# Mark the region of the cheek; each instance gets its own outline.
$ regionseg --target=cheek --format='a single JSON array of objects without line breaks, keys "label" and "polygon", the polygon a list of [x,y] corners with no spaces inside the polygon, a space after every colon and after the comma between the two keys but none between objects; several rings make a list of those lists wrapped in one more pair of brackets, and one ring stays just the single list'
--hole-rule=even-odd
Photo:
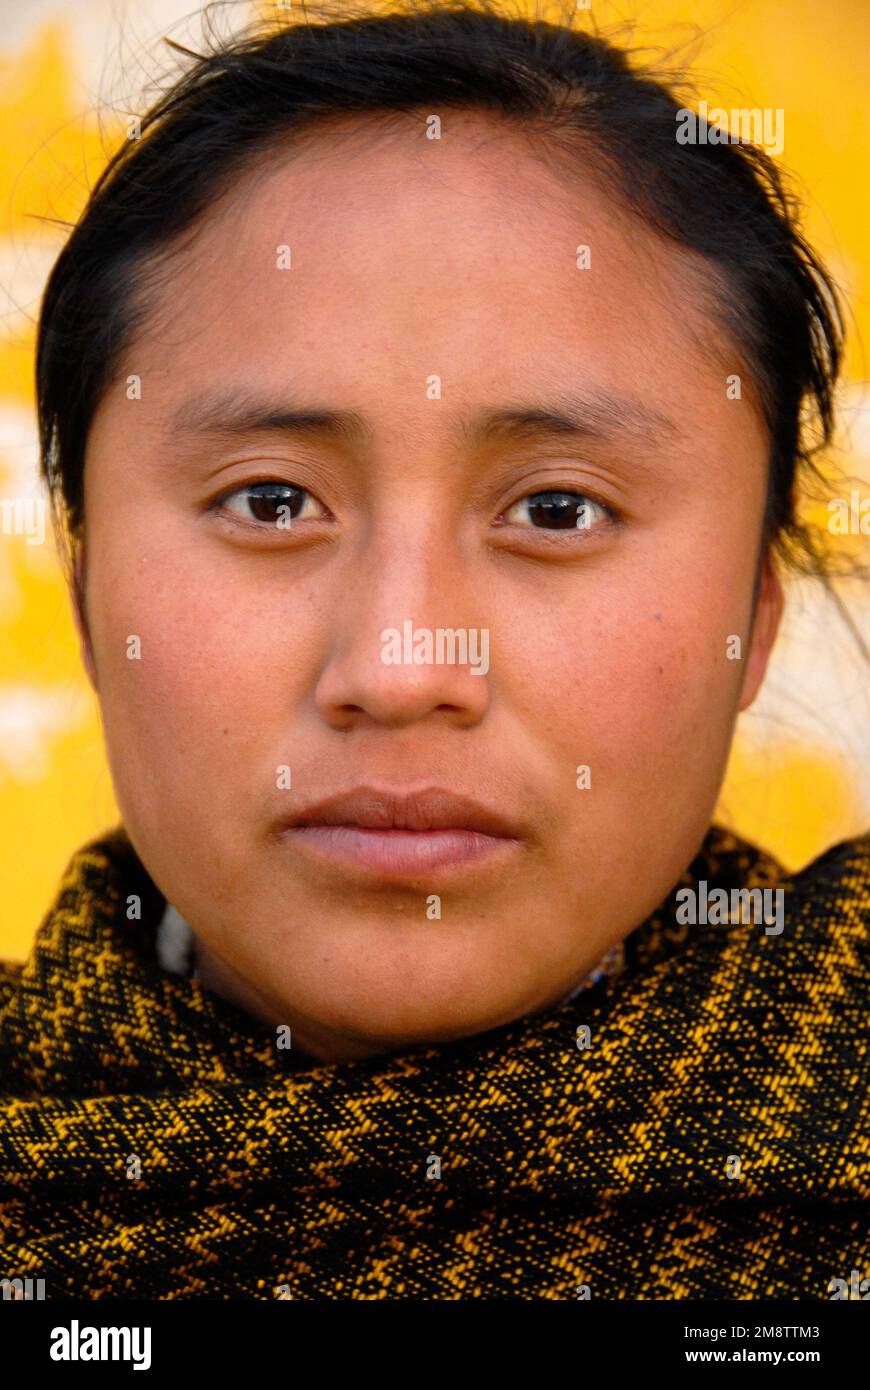
[{"label": "cheek", "polygon": [[[302,699],[315,644],[317,617],[313,606],[294,604],[292,620],[286,602],[279,613],[270,613],[256,584],[243,587],[202,564],[182,563],[170,556],[129,567],[104,565],[88,602],[91,634],[97,662],[99,697],[109,759],[121,808],[132,823],[161,816],[164,822],[202,813],[204,796],[215,814],[239,812],[246,798],[263,800],[264,790],[274,783],[277,763],[283,755],[290,761],[294,711]],[[285,755],[282,736],[289,738]]]},{"label": "cheek", "polygon": [[693,591],[683,582],[659,582],[584,583],[582,602],[560,604],[561,622],[553,624],[552,609],[529,610],[519,629],[515,627],[506,661],[513,667],[527,719],[534,722],[548,745],[557,776],[587,763],[602,797],[608,787],[627,804],[648,802],[665,783],[683,782],[688,790],[714,781],[728,752],[744,665],[726,658],[728,633],[742,634],[745,656],[747,616],[742,595],[723,574],[718,583],[708,574],[709,583]]}]

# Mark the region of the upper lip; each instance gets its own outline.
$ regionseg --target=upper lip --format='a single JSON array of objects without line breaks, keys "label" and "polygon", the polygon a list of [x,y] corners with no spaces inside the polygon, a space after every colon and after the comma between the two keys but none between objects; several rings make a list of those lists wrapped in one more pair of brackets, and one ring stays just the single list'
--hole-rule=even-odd
[{"label": "upper lip", "polygon": [[315,802],[281,820],[280,829],[317,825],[353,825],[366,828],[423,831],[441,829],[463,829],[498,837],[519,838],[519,832],[516,826],[498,812],[466,796],[438,788],[427,788],[413,791],[383,789],[371,786],[362,786]]}]

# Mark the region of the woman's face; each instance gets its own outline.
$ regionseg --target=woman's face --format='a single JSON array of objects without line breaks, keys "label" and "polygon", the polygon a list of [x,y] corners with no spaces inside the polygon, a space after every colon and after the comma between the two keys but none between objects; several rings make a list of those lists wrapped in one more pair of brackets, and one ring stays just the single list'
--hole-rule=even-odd
[{"label": "woman's face", "polygon": [[[405,119],[361,142],[337,125],[240,183],[163,270],[146,323],[102,401],[87,441],[84,567],[88,666],[98,691],[116,793],[128,834],[154,881],[194,929],[203,979],[255,1015],[292,1028],[293,1045],[321,1059],[346,1058],[474,1033],[556,1003],[664,897],[701,844],[717,798],[737,712],[754,698],[774,635],[782,596],[765,565],[753,625],[753,594],[766,480],[766,439],[737,355],[716,322],[701,267],[690,254],[654,236],[590,181],[564,178],[514,133],[484,116],[447,114],[439,141]],[[317,804],[362,789],[355,802],[328,815]],[[479,808],[457,807],[425,791],[467,798]]]}]

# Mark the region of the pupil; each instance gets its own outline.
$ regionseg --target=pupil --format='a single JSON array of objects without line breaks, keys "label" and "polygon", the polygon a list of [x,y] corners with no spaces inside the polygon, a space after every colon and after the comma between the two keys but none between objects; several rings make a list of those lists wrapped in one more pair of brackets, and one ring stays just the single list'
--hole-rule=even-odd
[{"label": "pupil", "polygon": [[530,495],[527,505],[530,517],[535,524],[547,525],[559,529],[575,529],[577,519],[578,496],[574,494],[549,491]]},{"label": "pupil", "polygon": [[260,484],[248,490],[248,503],[250,512],[257,520],[273,524],[288,516],[287,512],[278,513],[281,506],[289,509],[289,520],[295,519],[300,513],[304,496],[303,490],[290,485],[276,484]]}]

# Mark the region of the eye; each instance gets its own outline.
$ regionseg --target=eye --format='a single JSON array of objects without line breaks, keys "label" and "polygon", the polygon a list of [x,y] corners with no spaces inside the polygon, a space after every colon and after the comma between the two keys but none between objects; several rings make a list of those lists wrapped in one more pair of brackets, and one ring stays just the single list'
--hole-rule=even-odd
[{"label": "eye", "polygon": [[505,523],[512,525],[523,525],[530,520],[533,528],[568,531],[589,531],[604,521],[616,519],[612,509],[584,494],[560,489],[549,489],[530,494],[514,503],[504,514]]},{"label": "eye", "polygon": [[220,511],[227,513],[237,520],[271,526],[281,530],[289,529],[297,520],[317,518],[329,515],[326,510],[311,493],[297,486],[276,480],[271,480],[242,486],[216,500],[215,507]]}]

